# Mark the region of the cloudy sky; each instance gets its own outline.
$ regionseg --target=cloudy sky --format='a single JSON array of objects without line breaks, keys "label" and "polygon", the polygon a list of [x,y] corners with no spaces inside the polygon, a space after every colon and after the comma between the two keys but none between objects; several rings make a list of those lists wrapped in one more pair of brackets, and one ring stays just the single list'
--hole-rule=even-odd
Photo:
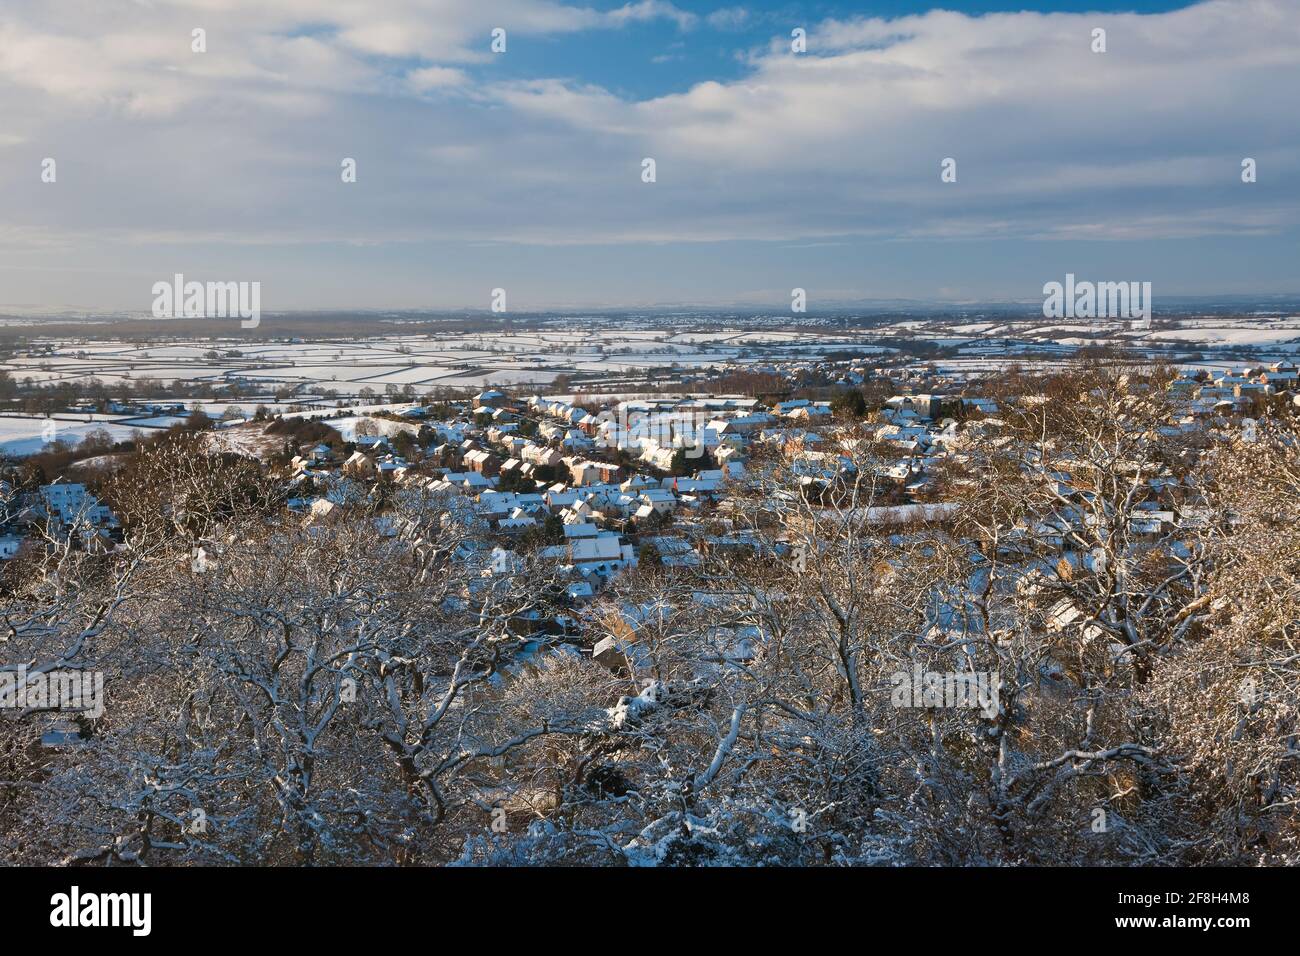
[{"label": "cloudy sky", "polygon": [[[187,279],[262,282],[262,308],[486,308],[492,288],[507,288],[511,309],[677,304],[786,306],[796,285],[816,304],[881,298],[1034,300],[1049,279],[1145,280],[1160,294],[1300,292],[1300,0],[1218,0],[1202,3],[973,0],[941,10],[897,2],[631,0],[2,0],[0,13],[0,306],[149,310],[152,283],[182,271]],[[1242,158],[1256,160],[1258,182],[1241,182]],[[342,183],[340,163],[354,157],[358,181]],[[957,182],[940,181],[943,159],[956,159]],[[806,30],[806,53],[791,51],[793,29]],[[41,182],[44,159],[55,159],[57,182]],[[206,30],[206,52],[192,52],[193,29]],[[505,29],[506,52],[491,51],[493,29]],[[1106,30],[1106,53],[1092,52],[1094,29]],[[656,182],[641,181],[644,158],[655,159]]]}]

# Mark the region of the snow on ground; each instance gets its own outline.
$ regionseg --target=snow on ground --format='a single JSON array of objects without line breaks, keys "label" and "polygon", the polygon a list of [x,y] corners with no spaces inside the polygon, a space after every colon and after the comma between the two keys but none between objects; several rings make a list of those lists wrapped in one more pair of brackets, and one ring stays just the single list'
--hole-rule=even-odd
[{"label": "snow on ground", "polygon": [[623,329],[577,324],[571,329],[517,332],[404,335],[346,341],[248,343],[232,340],[176,341],[143,346],[125,342],[35,342],[28,350],[15,353],[0,366],[18,380],[84,382],[92,377],[110,385],[128,385],[141,380],[256,383],[266,388],[307,386],[356,397],[365,387],[379,392],[389,385],[473,387],[547,382],[576,372],[619,373],[664,366],[701,367],[802,353],[810,357],[840,349],[879,350],[876,331],[762,330],[733,329],[692,333],[672,328]]},{"label": "snow on ground", "polygon": [[284,447],[284,437],[266,433],[262,423],[245,423],[204,433],[211,449],[220,452],[228,452],[258,458],[277,452]]},{"label": "snow on ground", "polygon": [[136,428],[146,428],[163,429],[183,424],[188,420],[188,416],[160,415],[119,420],[118,424],[125,425]]},{"label": "snow on ground", "polygon": [[74,463],[70,468],[74,470],[90,471],[100,473],[116,470],[125,464],[127,456],[123,454],[106,454],[83,459]]},{"label": "snow on ground", "polygon": [[289,418],[324,418],[337,414],[342,411],[354,416],[382,412],[399,413],[419,405],[407,402],[400,403],[366,404],[352,405],[345,408],[334,408],[312,409],[285,413],[282,417]]},{"label": "snow on ground", "polygon": [[355,442],[359,434],[364,434],[357,429],[364,423],[370,423],[365,427],[374,429],[373,433],[390,437],[404,431],[413,435],[418,434],[420,427],[418,423],[400,422],[387,419],[359,415],[335,419],[327,419],[324,423],[338,431],[345,441]]},{"label": "snow on ground", "polygon": [[[36,454],[47,449],[50,443],[45,436],[47,418],[39,416],[1,416],[0,421],[0,455],[19,457]],[[79,444],[90,432],[106,431],[115,442],[134,440],[146,432],[138,427],[127,426],[114,422],[72,422],[55,420],[51,440],[65,442],[71,445]]]},{"label": "snow on ground", "polygon": [[[972,313],[964,316],[906,320],[875,328],[785,327],[784,317],[772,316],[774,328],[749,328],[713,323],[685,324],[674,317],[644,317],[644,327],[628,328],[587,317],[557,318],[541,329],[446,333],[407,333],[346,340],[253,342],[194,338],[143,345],[124,341],[36,340],[6,357],[0,367],[16,380],[83,382],[93,378],[111,386],[136,384],[143,380],[231,385],[265,394],[282,389],[316,393],[297,402],[319,401],[322,390],[349,399],[385,394],[388,387],[477,389],[494,386],[534,387],[540,391],[561,376],[578,377],[570,388],[590,393],[601,387],[634,389],[646,369],[675,365],[686,370],[815,358],[830,352],[888,353],[903,337],[957,347],[963,355],[978,356],[990,367],[1004,366],[1026,351],[1072,353],[1075,347],[1099,342],[1150,342],[1152,346],[1237,349],[1252,348],[1277,358],[1300,354],[1300,317],[1275,313],[1233,318],[1216,314],[1156,323],[1155,331],[1138,333],[1097,323],[1048,321],[1033,315],[1012,319]],[[214,418],[231,405],[248,417],[260,403],[282,412],[293,402],[273,403],[266,398],[204,403]],[[10,439],[28,441],[40,432]]]},{"label": "snow on ground", "polygon": [[1149,335],[1149,339],[1212,345],[1267,346],[1282,343],[1294,342],[1300,338],[1300,328],[1294,327],[1274,328],[1203,327],[1155,331]]}]

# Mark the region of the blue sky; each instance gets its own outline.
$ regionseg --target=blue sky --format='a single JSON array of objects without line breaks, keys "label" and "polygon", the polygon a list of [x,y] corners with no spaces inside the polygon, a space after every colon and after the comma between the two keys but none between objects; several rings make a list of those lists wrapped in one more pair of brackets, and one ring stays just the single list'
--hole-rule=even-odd
[{"label": "blue sky", "polygon": [[[875,299],[1032,300],[1067,272],[1101,281],[1151,281],[1156,295],[1300,292],[1300,0],[1215,0],[1203,4],[967,3],[936,9],[899,3],[501,0],[370,0],[327,6],[311,0],[107,0],[78,6],[5,0],[0,26],[0,306],[147,311],[152,284],[177,272],[198,280],[261,281],[264,308],[486,308],[492,288],[506,288],[512,310],[691,304],[787,309],[792,287],[806,288],[811,308]],[[489,51],[491,29],[507,29],[506,53]],[[357,160],[357,183],[340,181],[342,158]],[[807,30],[806,52],[790,50],[792,28]],[[956,182],[940,181],[941,162],[956,159]],[[57,160],[56,182],[40,181],[45,158]],[[207,50],[191,51],[193,28],[206,29]],[[1254,159],[1258,181],[1242,183],[1241,162]],[[656,182],[641,181],[644,158],[656,160]],[[1096,28],[1106,30],[1106,52],[1091,50]]]},{"label": "blue sky", "polygon": [[[595,83],[626,96],[644,98],[685,91],[698,82],[740,80],[747,72],[741,52],[765,45],[772,36],[787,34],[792,26],[863,17],[897,18],[933,9],[923,4],[898,2],[868,3],[819,2],[815,3],[765,2],[728,4],[694,1],[674,4],[678,9],[698,17],[699,27],[685,30],[669,19],[649,20],[634,30],[616,31],[593,43],[589,35],[558,34],[520,48],[518,53],[491,65],[503,75],[518,79],[567,71],[584,82]],[[934,5],[972,15],[1017,10],[1084,13],[1093,11],[1154,13],[1177,9],[1187,3],[1077,2],[1016,3],[1003,0],[983,0],[979,2],[952,2]],[[612,10],[623,4],[607,3],[596,6]]]}]

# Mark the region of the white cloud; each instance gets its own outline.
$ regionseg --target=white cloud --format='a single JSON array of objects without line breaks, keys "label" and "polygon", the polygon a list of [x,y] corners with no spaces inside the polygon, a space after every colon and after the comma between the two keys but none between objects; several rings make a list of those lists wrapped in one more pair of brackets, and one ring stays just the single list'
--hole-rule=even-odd
[{"label": "white cloud", "polygon": [[408,84],[419,93],[433,89],[461,86],[467,82],[467,76],[462,70],[454,68],[433,66],[415,70],[407,76]]},{"label": "white cloud", "polygon": [[[673,196],[698,214],[681,218],[684,239],[715,209],[714,226],[727,220],[724,196],[787,204],[790,214],[779,227],[787,233],[943,231],[948,220],[978,224],[982,217],[1009,235],[1106,234],[1108,220],[1115,237],[1208,234],[1257,227],[1259,217],[1238,179],[1240,157],[1266,152],[1282,217],[1297,212],[1297,124],[1278,121],[1294,114],[1300,81],[1300,5],[1293,0],[1218,0],[1163,15],[1000,14],[974,18],[945,11],[893,20],[870,19],[824,23],[810,30],[808,55],[793,55],[782,37],[752,58],[753,70],[740,81],[700,83],[686,92],[640,102],[617,100],[601,89],[553,82],[497,91],[516,110],[566,122],[585,137],[608,139],[613,132],[659,162],[660,181],[682,185]],[[958,184],[940,185],[937,165],[948,155],[959,159]],[[1109,30],[1109,53],[1090,50],[1091,29],[1099,24]],[[723,169],[727,190],[716,189]]]},{"label": "white cloud", "polygon": [[605,14],[606,18],[612,23],[621,25],[629,22],[646,21],[663,18],[674,21],[679,29],[689,29],[695,26],[699,18],[695,14],[681,9],[666,0],[637,0]]},{"label": "white cloud", "polygon": [[[505,25],[512,41],[665,20],[690,29],[701,19],[663,0],[642,0],[608,11],[542,0],[393,0],[324,5],[306,0],[86,4],[75,23],[58,6],[35,0],[6,0],[0,16],[0,180],[8,184],[0,229],[77,239],[207,241],[283,242],[360,241],[690,242],[722,239],[825,240],[835,237],[1165,238],[1266,233],[1286,228],[1300,212],[1300,133],[1294,120],[1300,77],[1300,0],[1217,0],[1162,15],[1001,13],[973,18],[951,12],[809,24],[808,54],[793,55],[785,33],[749,56],[745,75],[639,101],[571,73],[562,55],[550,75],[500,80],[488,48],[491,27]],[[60,158],[60,184],[45,190],[32,170],[45,154]],[[1260,183],[1246,188],[1237,178],[1242,155],[1260,161]],[[345,188],[337,177],[342,155],[359,159],[359,182]],[[1110,53],[1089,52],[1092,27],[1107,28]],[[208,29],[208,54],[190,53],[189,30]],[[939,161],[958,159],[958,183],[940,184]],[[659,164],[656,184],[640,182],[640,161],[650,155]]]},{"label": "white cloud", "polygon": [[741,29],[751,21],[751,15],[748,9],[739,6],[722,8],[714,11],[705,17],[706,24],[715,29],[726,30],[732,30]]}]

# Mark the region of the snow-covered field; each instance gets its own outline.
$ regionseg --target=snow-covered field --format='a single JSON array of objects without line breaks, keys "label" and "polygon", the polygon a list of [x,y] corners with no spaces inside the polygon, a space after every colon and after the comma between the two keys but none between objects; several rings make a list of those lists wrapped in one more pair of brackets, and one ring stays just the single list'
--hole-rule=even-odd
[{"label": "snow-covered field", "polygon": [[12,417],[0,415],[0,455],[19,457],[38,453],[52,441],[63,441],[73,445],[77,444],[93,431],[107,431],[114,441],[129,441],[145,432],[144,428],[102,421],[70,421],[54,419],[52,430],[47,431],[46,418],[34,416]]},{"label": "snow-covered field", "polygon": [[349,341],[306,341],[250,343],[232,340],[168,341],[143,346],[124,342],[42,342],[0,364],[16,381],[85,383],[93,378],[112,386],[152,379],[167,385],[176,382],[238,383],[262,390],[289,387],[332,391],[342,397],[356,397],[366,389],[378,395],[409,385],[422,391],[432,387],[475,388],[491,385],[548,384],[560,376],[624,376],[655,368],[702,368],[730,363],[790,357],[810,358],[851,347],[866,352],[888,351],[869,330],[830,335],[819,331],[748,331],[740,329],[685,334],[673,328],[636,330],[577,328],[572,330],[508,331],[443,335],[396,335]]},{"label": "snow-covered field", "polygon": [[[132,384],[145,380],[160,382],[151,397],[162,398],[174,382],[237,386],[260,397],[199,402],[213,418],[231,408],[247,419],[260,404],[280,413],[307,406],[328,409],[307,414],[333,414],[335,401],[362,402],[375,408],[390,407],[399,390],[410,388],[421,394],[441,386],[461,390],[498,386],[535,386],[540,392],[563,376],[572,392],[634,391],[646,371],[672,369],[684,372],[711,367],[807,360],[844,350],[881,356],[920,340],[956,350],[938,364],[956,374],[986,372],[1013,363],[1048,368],[1070,358],[1077,347],[1105,343],[1121,345],[1137,356],[1170,358],[1188,366],[1223,367],[1246,356],[1267,359],[1300,357],[1300,316],[1274,313],[1235,317],[1207,316],[1155,321],[1151,329],[1136,329],[1123,322],[1050,321],[1039,318],[976,315],[910,320],[866,328],[753,328],[721,326],[696,330],[671,322],[630,329],[588,320],[519,331],[394,334],[354,340],[284,340],[257,342],[229,339],[168,339],[146,344],[118,341],[31,339],[0,364],[15,381]],[[74,444],[99,427],[118,440],[130,439],[137,429],[168,427],[179,418],[61,415],[54,424],[55,437]],[[46,419],[38,417],[0,417],[0,454],[32,454],[46,444]],[[293,397],[278,402],[268,396],[287,388]]]}]

